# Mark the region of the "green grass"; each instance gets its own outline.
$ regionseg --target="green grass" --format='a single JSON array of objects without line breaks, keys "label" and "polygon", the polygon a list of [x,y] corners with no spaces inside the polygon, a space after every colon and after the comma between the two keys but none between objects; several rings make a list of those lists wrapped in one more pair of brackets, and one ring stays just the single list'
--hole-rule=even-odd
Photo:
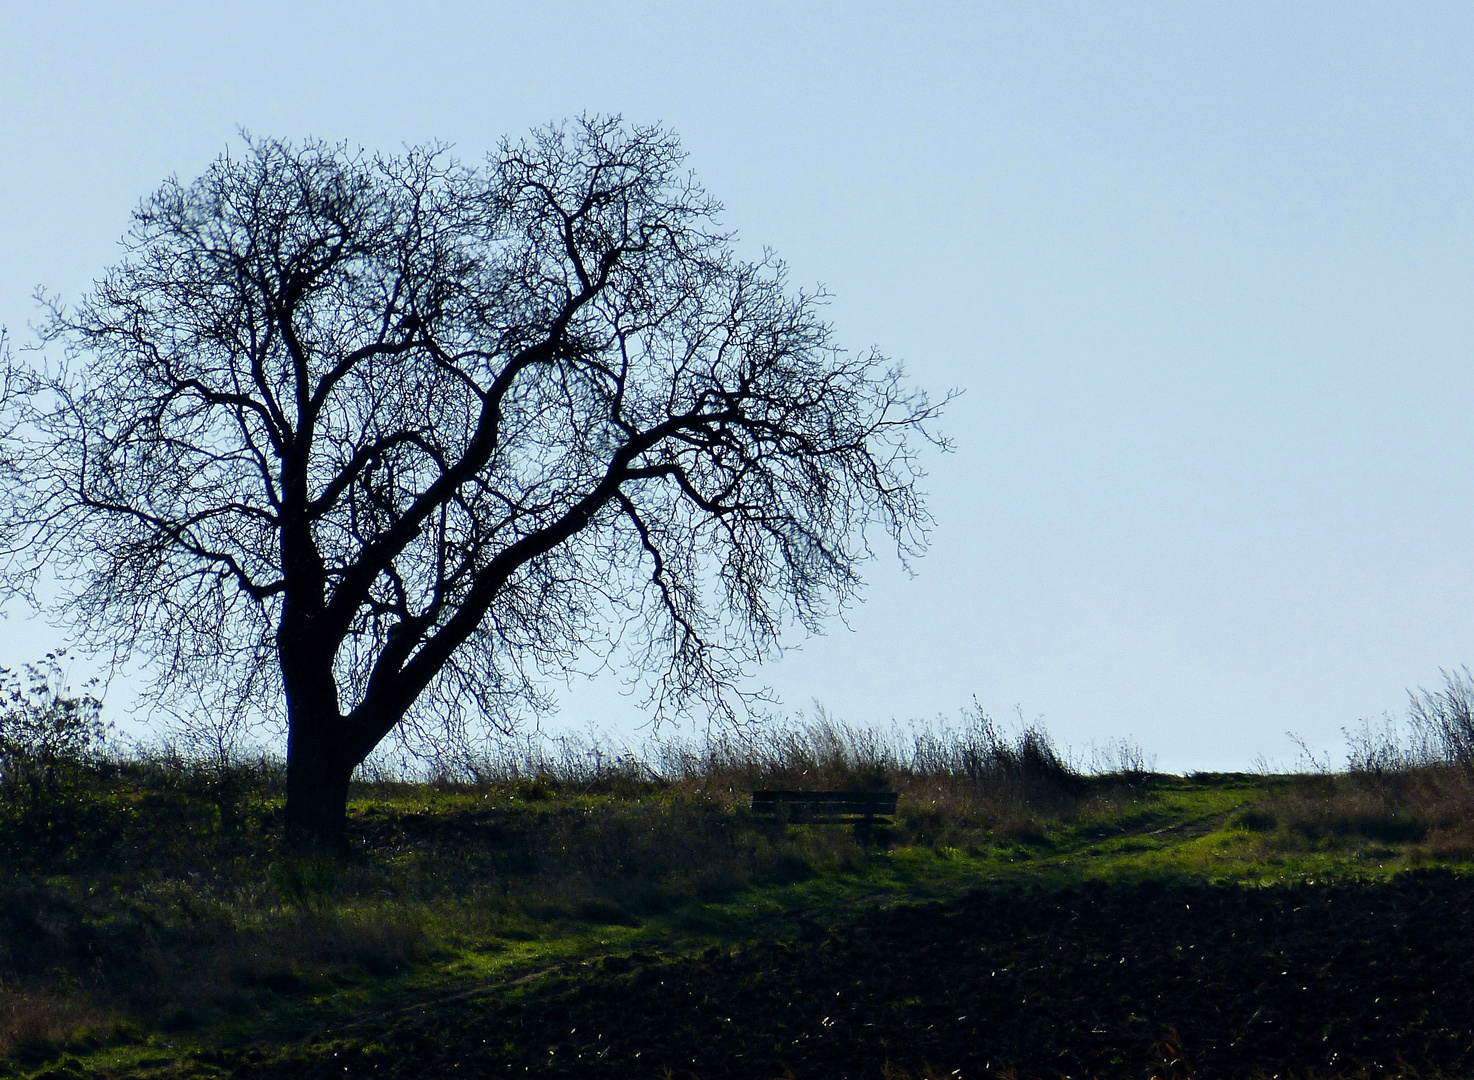
[{"label": "green grass", "polygon": [[[845,826],[785,826],[752,818],[745,793],[761,778],[709,772],[667,781],[516,779],[504,783],[364,785],[350,806],[356,854],[342,861],[288,860],[276,856],[281,798],[268,771],[221,791],[208,777],[139,768],[100,772],[72,794],[71,809],[22,849],[1,888],[0,1077],[137,1074],[207,1077],[244,1054],[318,1053],[349,1034],[462,997],[523,994],[550,974],[606,969],[625,958],[685,955],[755,942],[820,936],[869,908],[954,897],[972,890],[1174,879],[1250,885],[1385,877],[1432,863],[1470,869],[1468,784],[1456,771],[1429,769],[1379,779],[1353,775],[1271,778],[1241,775],[975,778],[894,770],[880,778],[902,792],[897,821],[864,844]],[[853,782],[831,770],[827,787]]]}]

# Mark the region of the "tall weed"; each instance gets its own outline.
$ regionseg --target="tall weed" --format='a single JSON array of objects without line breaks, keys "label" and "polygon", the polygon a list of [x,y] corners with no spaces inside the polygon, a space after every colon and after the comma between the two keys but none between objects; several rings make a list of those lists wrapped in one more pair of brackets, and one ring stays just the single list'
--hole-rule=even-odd
[{"label": "tall weed", "polygon": [[1451,671],[1443,671],[1444,686],[1432,691],[1421,688],[1415,693],[1410,693],[1409,718],[1413,727],[1423,738],[1425,745],[1436,747],[1445,762],[1455,765],[1474,777],[1474,675],[1467,666]]}]

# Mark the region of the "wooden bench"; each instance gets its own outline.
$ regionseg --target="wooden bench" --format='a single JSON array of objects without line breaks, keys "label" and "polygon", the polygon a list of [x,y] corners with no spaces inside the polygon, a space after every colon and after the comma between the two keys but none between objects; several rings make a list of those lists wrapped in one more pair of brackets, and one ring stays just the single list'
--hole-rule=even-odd
[{"label": "wooden bench", "polygon": [[898,797],[896,792],[865,791],[759,790],[752,793],[752,812],[756,815],[774,817],[788,822],[820,824],[851,823],[867,827],[895,815]]}]

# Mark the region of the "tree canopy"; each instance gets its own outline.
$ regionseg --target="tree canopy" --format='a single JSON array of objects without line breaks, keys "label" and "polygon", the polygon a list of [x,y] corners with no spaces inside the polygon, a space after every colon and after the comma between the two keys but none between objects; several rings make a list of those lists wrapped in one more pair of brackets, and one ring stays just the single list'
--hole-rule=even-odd
[{"label": "tree canopy", "polygon": [[587,117],[504,144],[481,165],[466,165],[438,144],[380,156],[336,144],[250,139],[189,184],[171,178],[138,207],[120,259],[74,307],[49,301],[41,351],[9,357],[8,456],[22,480],[5,510],[7,580],[18,588],[53,570],[67,587],[59,611],[83,641],[152,660],[158,694],[203,694],[221,707],[281,708],[288,718],[288,834],[297,844],[329,843],[341,833],[348,775],[387,734],[406,721],[454,728],[476,719],[507,727],[547,704],[547,679],[573,671],[582,656],[622,654],[643,678],[654,715],[700,707],[732,714],[744,667],[773,653],[793,623],[812,629],[853,595],[877,534],[907,557],[921,552],[929,519],[918,492],[917,452],[939,407],[882,357],[841,350],[821,314],[823,295],[791,288],[777,259],[742,260],[670,132]]}]

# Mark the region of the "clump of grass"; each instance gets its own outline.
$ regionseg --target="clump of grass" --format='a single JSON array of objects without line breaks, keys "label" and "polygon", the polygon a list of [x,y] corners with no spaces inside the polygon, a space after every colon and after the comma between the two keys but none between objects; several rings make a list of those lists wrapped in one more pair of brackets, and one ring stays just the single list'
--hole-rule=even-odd
[{"label": "clump of grass", "polygon": [[1474,778],[1474,675],[1467,667],[1443,672],[1444,686],[1432,691],[1421,688],[1416,692],[1410,692],[1408,721],[1418,740],[1414,747],[1415,753],[1425,759],[1434,755],[1443,762],[1456,767],[1470,778]]},{"label": "clump of grass", "polygon": [[1365,851],[1381,855],[1402,853],[1411,861],[1464,861],[1474,858],[1474,675],[1466,668],[1444,673],[1443,687],[1412,692],[1404,722],[1386,716],[1379,724],[1366,721],[1347,735],[1349,750],[1345,772],[1326,771],[1285,779],[1256,810],[1274,824],[1256,829],[1266,850]]}]

